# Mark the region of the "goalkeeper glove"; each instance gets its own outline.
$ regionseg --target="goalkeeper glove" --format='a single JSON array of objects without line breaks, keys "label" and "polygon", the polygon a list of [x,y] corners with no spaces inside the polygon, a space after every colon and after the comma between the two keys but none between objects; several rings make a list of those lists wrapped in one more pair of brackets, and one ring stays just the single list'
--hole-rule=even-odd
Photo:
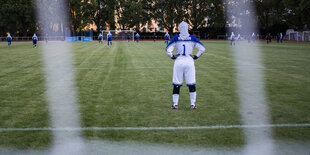
[{"label": "goalkeeper glove", "polygon": [[189,55],[195,60],[199,58],[200,57],[198,57],[195,55]]},{"label": "goalkeeper glove", "polygon": [[172,55],[171,59],[175,60],[180,54],[175,54],[177,55]]}]

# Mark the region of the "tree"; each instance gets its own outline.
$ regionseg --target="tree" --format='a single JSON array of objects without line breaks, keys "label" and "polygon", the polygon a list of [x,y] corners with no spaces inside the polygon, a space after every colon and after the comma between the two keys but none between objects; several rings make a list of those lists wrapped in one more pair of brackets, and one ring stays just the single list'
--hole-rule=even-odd
[{"label": "tree", "polygon": [[261,33],[265,34],[270,33],[274,33],[274,34],[285,31],[286,27],[287,29],[287,24],[286,24],[284,15],[285,13],[285,9],[283,4],[283,0],[256,0],[255,3],[258,20],[258,25],[261,31]]},{"label": "tree", "polygon": [[0,3],[0,31],[0,35],[5,35],[6,32],[9,32],[13,34],[21,33],[24,37],[28,34],[26,33],[32,33],[35,31],[35,27],[36,23],[35,24],[34,8],[32,0],[1,0]]},{"label": "tree", "polygon": [[187,1],[186,8],[186,13],[187,11],[186,17],[189,22],[189,23],[192,28],[192,30],[196,30],[205,26],[206,24],[206,18],[211,14],[207,11],[211,11],[211,5],[213,4],[209,2],[211,1],[205,0],[190,0],[192,1]]},{"label": "tree", "polygon": [[140,25],[144,25],[148,22],[150,22],[150,20],[148,12],[149,8],[147,7],[149,2],[144,0],[139,1],[121,0],[119,3],[117,8],[118,12],[117,17],[118,15],[118,23],[121,27],[123,29],[135,28],[138,32],[140,29]]},{"label": "tree", "polygon": [[186,17],[187,15],[185,7],[186,7],[187,1],[171,0],[168,1],[164,0],[154,0],[153,7],[152,11],[151,9],[153,19],[157,21],[159,24],[159,26],[162,26],[168,30],[171,35],[173,31],[173,29],[176,25],[176,28],[180,22],[185,20],[187,19]]},{"label": "tree", "polygon": [[95,17],[95,22],[97,26],[98,27],[102,26],[103,30],[106,26],[109,27],[111,29],[115,29],[116,27],[115,17],[115,13],[116,7],[118,3],[118,0],[98,0],[97,3],[97,9],[95,14],[96,18]]},{"label": "tree", "polygon": [[92,24],[94,19],[95,11],[94,11],[97,5],[97,0],[83,0],[85,1],[77,0],[69,0],[69,6],[71,23],[74,30],[77,30],[82,29],[89,24]]},{"label": "tree", "polygon": [[310,2],[307,0],[297,0],[299,1],[293,0],[283,0],[283,4],[285,8],[285,15],[284,13],[285,20],[291,28],[298,29],[296,30],[301,30],[307,28],[308,25],[309,27],[310,21],[309,13],[310,11]]}]

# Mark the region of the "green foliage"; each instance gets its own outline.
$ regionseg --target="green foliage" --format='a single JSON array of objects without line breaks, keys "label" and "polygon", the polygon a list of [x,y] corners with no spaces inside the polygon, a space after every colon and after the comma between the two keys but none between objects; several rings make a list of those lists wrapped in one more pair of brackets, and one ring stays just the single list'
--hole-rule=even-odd
[{"label": "green foliage", "polygon": [[[166,28],[171,34],[181,21],[187,21],[193,30],[205,29],[212,30],[225,30],[226,25],[232,20],[226,17],[226,5],[227,1],[217,0],[191,0],[187,1],[173,0],[80,0],[71,0],[65,1],[65,5],[58,6],[60,0],[0,0],[0,35],[3,36],[7,32],[11,32],[13,35],[18,33],[24,35],[28,35],[38,30],[56,31],[60,33],[64,33],[65,29],[80,30],[91,24],[95,24],[101,30],[109,28],[114,29],[119,26],[122,29],[134,29],[138,32],[142,26],[146,25],[152,27],[154,21],[158,23],[160,28]],[[310,17],[308,14],[310,11],[310,1],[306,0],[251,0],[247,1],[233,0],[228,0],[235,3],[235,7],[242,7],[246,3],[250,3],[254,2],[257,14],[257,18],[248,20],[245,15],[245,10],[239,9],[240,13],[234,15],[241,18],[241,23],[257,22],[258,26],[262,33],[279,32],[284,32],[287,28],[291,28],[299,30],[309,29],[310,21]],[[57,5],[57,9],[65,9],[69,15],[69,24],[66,16],[62,16],[61,20],[56,21],[52,18],[57,16],[57,12],[53,7]],[[36,20],[35,13],[36,7],[44,11],[39,14],[47,14],[46,19]],[[63,29],[55,28],[55,24]],[[49,4],[44,6],[40,4]]]},{"label": "green foliage", "polygon": [[121,28],[122,29],[124,29],[135,28],[137,32],[140,28],[140,24],[144,25],[148,22],[150,22],[150,17],[148,13],[149,8],[147,7],[149,4],[150,3],[144,0],[140,1],[132,1],[120,0],[118,5],[117,8],[117,15],[119,19],[118,23],[120,24]]},{"label": "green foliage", "polygon": [[77,0],[69,0],[69,6],[71,23],[73,30],[80,30],[82,29],[89,24],[92,24],[95,18],[94,17],[97,5],[97,0],[89,0],[85,1]]},{"label": "green foliage", "polygon": [[[309,29],[310,22],[310,18],[308,14],[310,11],[310,1],[306,0],[297,0],[299,1],[293,0],[255,0],[256,7],[259,21],[259,25],[263,31],[268,31],[270,32],[271,30],[278,31],[279,27],[286,27],[291,28],[297,30]],[[277,29],[272,27],[277,26]],[[279,30],[282,31],[283,33],[283,30]]]},{"label": "green foliage", "polygon": [[29,31],[34,31],[35,29],[35,23],[36,25],[35,19],[32,0],[1,0],[0,3],[0,36],[3,35],[7,32],[9,32],[14,35],[20,33],[25,36],[26,36]]}]

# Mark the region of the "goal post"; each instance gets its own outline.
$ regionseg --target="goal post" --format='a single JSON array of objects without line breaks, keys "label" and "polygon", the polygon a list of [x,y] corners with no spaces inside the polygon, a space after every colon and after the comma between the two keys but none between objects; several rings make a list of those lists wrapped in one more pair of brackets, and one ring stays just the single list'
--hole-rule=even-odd
[{"label": "goal post", "polygon": [[135,37],[135,35],[134,37],[135,31],[133,30],[102,30],[103,40],[107,40],[107,35],[109,31],[110,31],[110,32],[112,35],[112,40],[128,40],[128,39],[132,41],[134,41]]},{"label": "goal post", "polygon": [[305,41],[310,41],[310,31],[303,31],[302,34],[302,40]]}]

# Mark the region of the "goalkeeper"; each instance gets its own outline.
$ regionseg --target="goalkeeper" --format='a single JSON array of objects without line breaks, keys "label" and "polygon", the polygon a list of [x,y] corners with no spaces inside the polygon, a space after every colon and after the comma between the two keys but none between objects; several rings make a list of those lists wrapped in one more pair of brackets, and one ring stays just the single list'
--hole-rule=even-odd
[{"label": "goalkeeper", "polygon": [[[173,75],[172,86],[173,84],[173,93],[172,97],[173,101],[172,109],[178,109],[178,104],[180,88],[183,83],[183,79],[185,76],[185,81],[189,89],[190,100],[191,102],[190,109],[196,109],[196,89],[195,84],[196,86],[195,75],[195,69],[194,60],[198,59],[202,55],[205,50],[204,46],[195,36],[189,35],[188,30],[188,24],[185,22],[181,22],[179,25],[180,34],[173,37],[166,47],[166,51],[169,57],[174,60]],[[197,55],[192,55],[193,49],[195,46],[198,50]],[[172,53],[176,46],[176,56]]]}]

